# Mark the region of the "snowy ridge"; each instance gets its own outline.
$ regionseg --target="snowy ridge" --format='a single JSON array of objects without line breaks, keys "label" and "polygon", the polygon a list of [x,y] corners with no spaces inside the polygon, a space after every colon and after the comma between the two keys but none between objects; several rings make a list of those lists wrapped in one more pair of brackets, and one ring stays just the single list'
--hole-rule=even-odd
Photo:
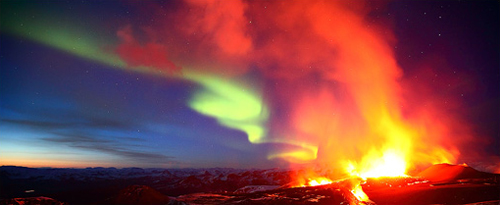
[{"label": "snowy ridge", "polygon": [[80,169],[64,168],[32,168],[12,166],[0,166],[0,172],[4,173],[12,179],[28,179],[51,180],[61,180],[70,178],[76,180],[114,179],[123,179],[147,177],[161,177],[165,178],[174,177],[181,178],[191,176],[226,176],[232,173],[239,173],[247,171],[247,170],[224,168],[194,169],[170,169],[150,168],[146,169],[138,168],[124,168],[120,169],[114,168],[104,168],[100,167]]},{"label": "snowy ridge", "polygon": [[[103,189],[110,192],[114,190],[137,184],[149,186],[157,190],[170,196],[175,196],[192,193],[201,192],[222,193],[233,192],[243,187],[250,186],[256,186],[252,188],[248,187],[240,190],[268,190],[266,189],[257,187],[269,186],[278,187],[290,182],[291,170],[275,169],[260,170],[254,169],[246,170],[242,169],[220,168],[196,169],[159,169],[125,168],[121,169],[113,168],[103,168],[99,167],[95,168],[78,169],[56,168],[32,168],[8,166],[2,166],[0,169],[0,178],[5,180],[5,186],[9,186],[14,187],[7,193],[3,193],[3,198],[12,198],[20,195],[25,196],[35,196],[38,194],[48,194],[59,191],[80,192],[81,189],[92,193],[94,189]],[[62,187],[68,187],[68,185],[78,185],[66,190]]]}]

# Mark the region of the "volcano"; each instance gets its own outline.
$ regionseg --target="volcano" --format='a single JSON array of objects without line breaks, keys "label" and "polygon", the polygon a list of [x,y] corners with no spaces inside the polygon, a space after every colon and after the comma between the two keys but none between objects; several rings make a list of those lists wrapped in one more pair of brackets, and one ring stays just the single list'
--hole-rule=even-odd
[{"label": "volcano", "polygon": [[[94,169],[34,169],[15,167],[0,167],[0,191],[1,204],[25,204],[38,203],[39,199],[54,199],[60,204],[313,204],[394,205],[408,204],[419,205],[442,204],[458,204],[491,205],[500,203],[500,174],[496,174],[479,171],[466,165],[435,164],[413,176],[368,178],[364,180],[360,178],[352,177],[312,185],[294,186],[293,178],[287,177],[294,173],[302,173],[302,171],[266,170],[254,170],[194,169],[182,170],[136,169],[133,173],[128,169],[98,169],[98,176]],[[359,192],[366,194],[366,198],[362,198]],[[204,180],[189,180],[194,178]]]},{"label": "volcano", "polygon": [[363,185],[363,189],[370,198],[378,204],[471,204],[475,203],[482,204],[498,204],[500,197],[500,175],[489,173],[479,171],[465,165],[436,164],[430,167],[421,172],[414,177],[390,178],[370,179]]},{"label": "volcano", "polygon": [[451,183],[459,181],[470,180],[479,180],[493,178],[497,179],[498,175],[479,171],[465,164],[461,165],[438,164],[432,166],[416,175],[417,176],[429,180],[434,183]]},{"label": "volcano", "polygon": [[74,204],[415,204],[499,204],[500,144],[500,80],[498,51],[500,47],[500,2],[492,0],[476,1],[453,0],[449,1],[289,0],[258,1],[254,0],[90,1],[39,1],[31,3],[0,1],[0,167],[0,194],[1,204],[63,203]]}]

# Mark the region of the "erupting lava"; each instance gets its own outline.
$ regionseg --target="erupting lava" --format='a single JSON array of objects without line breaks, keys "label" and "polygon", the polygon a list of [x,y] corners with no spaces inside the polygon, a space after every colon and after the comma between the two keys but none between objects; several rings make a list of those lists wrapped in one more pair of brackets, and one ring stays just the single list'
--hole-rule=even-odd
[{"label": "erupting lava", "polygon": [[[215,118],[220,125],[246,133],[251,144],[271,143],[279,145],[268,153],[268,159],[281,159],[289,161],[291,165],[307,163],[343,170],[342,179],[346,174],[354,180],[349,182],[350,191],[361,201],[369,200],[360,183],[368,178],[407,176],[407,171],[437,163],[454,163],[459,153],[454,141],[442,139],[457,139],[469,134],[464,125],[457,125],[450,115],[431,99],[422,99],[427,87],[419,80],[417,88],[400,64],[396,54],[397,41],[394,33],[385,21],[366,21],[382,4],[360,1],[256,1],[233,1],[229,4],[221,1],[186,1],[186,11],[177,14],[187,16],[169,19],[163,23],[177,22],[181,29],[151,35],[153,45],[164,40],[157,36],[165,36],[188,38],[189,46],[182,44],[182,49],[170,49],[167,56],[173,56],[171,61],[193,70],[183,69],[181,75],[176,76],[199,84],[201,88],[194,94],[189,103],[190,107],[201,114]],[[329,184],[338,176],[304,172],[297,176],[297,186],[315,186]],[[117,33],[124,43],[119,48],[146,50],[133,37],[131,29],[125,29]],[[130,65],[163,66],[172,69],[178,68],[169,61],[162,61],[155,64],[148,62],[137,62],[125,52],[118,52]],[[260,82],[246,82],[244,74],[254,74],[265,79]],[[187,54],[199,57],[194,63],[186,58],[174,58]],[[174,48],[177,44],[173,42],[164,49]],[[260,88],[249,89],[255,85]],[[158,53],[153,49],[149,53]],[[211,52],[194,52],[200,50]]]},{"label": "erupting lava", "polygon": [[[346,171],[352,176],[356,176],[361,178],[366,181],[367,178],[388,177],[395,177],[406,176],[406,162],[402,156],[398,155],[394,152],[390,151],[386,151],[381,158],[376,158],[376,155],[368,155],[363,158],[363,160],[368,159],[373,161],[369,161],[368,166],[360,168],[361,172],[356,167],[353,162],[349,162]],[[369,197],[364,192],[361,186],[361,182],[354,185],[354,188],[351,189],[351,193],[360,201],[369,201]]]},{"label": "erupting lava", "polygon": [[[407,164],[403,157],[395,152],[389,150],[384,153],[382,157],[378,158],[377,159],[377,155],[368,155],[363,158],[363,160],[369,160],[365,167],[359,167],[355,166],[354,162],[349,162],[345,170],[353,177],[359,177],[363,180],[366,180],[367,178],[390,177],[397,177],[406,176],[406,170]],[[352,187],[351,192],[359,201],[369,201],[369,198],[363,190],[361,184],[361,180],[359,183],[355,183],[353,189]]]},{"label": "erupting lava", "polygon": [[318,177],[320,178],[312,179],[308,182],[309,187],[310,186],[317,186],[322,185],[331,184],[333,181],[327,178],[323,177]]},{"label": "erupting lava", "polygon": [[360,177],[365,180],[368,178],[387,177],[395,177],[406,176],[406,170],[407,164],[403,157],[391,151],[386,151],[381,158],[376,158],[377,156],[368,155],[363,159],[369,159],[366,167],[357,168],[354,164],[354,162],[350,162],[347,166],[346,171],[351,175]]},{"label": "erupting lava", "polygon": [[[313,48],[318,52],[288,53],[290,49],[273,44],[272,50],[284,52],[277,56],[300,56],[303,60],[290,65],[288,60],[276,61],[277,68],[311,68],[300,75],[314,74],[311,76],[289,77],[294,84],[283,84],[293,88],[292,95],[278,95],[280,102],[290,102],[289,106],[291,119],[287,121],[280,118],[278,122],[273,123],[285,128],[283,132],[277,131],[271,133],[286,138],[279,142],[295,142],[274,156],[282,156],[293,163],[312,162],[332,169],[341,169],[353,179],[350,191],[361,201],[367,201],[368,197],[363,191],[360,183],[368,178],[387,177],[406,177],[408,170],[414,170],[437,163],[454,163],[459,151],[448,141],[445,147],[442,139],[458,135],[468,135],[467,131],[457,134],[451,124],[436,104],[419,104],[420,100],[404,82],[404,73],[397,61],[394,49],[395,40],[389,28],[366,22],[364,16],[369,14],[367,10],[344,4],[339,1],[320,1],[316,4],[304,6],[298,1],[284,5],[280,14],[286,17],[272,23],[284,30],[300,30],[307,27],[309,32],[295,36],[286,36],[285,41]],[[297,180],[309,186],[323,184],[321,179],[314,179],[315,174],[306,173]],[[284,19],[300,19],[304,21],[292,21],[284,23]],[[285,87],[278,91],[288,91]],[[314,83],[307,82],[313,78]]]},{"label": "erupting lava", "polygon": [[369,201],[369,197],[366,194],[362,189],[361,184],[357,184],[351,191],[351,192],[358,200],[363,201]]}]

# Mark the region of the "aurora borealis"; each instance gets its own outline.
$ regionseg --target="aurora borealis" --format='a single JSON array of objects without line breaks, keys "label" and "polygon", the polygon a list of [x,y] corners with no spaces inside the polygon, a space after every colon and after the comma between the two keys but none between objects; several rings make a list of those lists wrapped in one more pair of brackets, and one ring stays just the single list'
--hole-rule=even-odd
[{"label": "aurora borealis", "polygon": [[0,152],[1,165],[44,167],[217,167],[255,168],[286,166],[295,163],[313,163],[324,164],[341,159],[363,161],[363,151],[378,153],[372,146],[383,149],[392,146],[414,151],[416,158],[439,162],[442,155],[459,163],[490,162],[494,170],[500,164],[499,141],[500,106],[499,10],[497,1],[437,1],[415,2],[410,1],[364,2],[316,1],[308,3],[296,1],[149,1],[53,2],[1,1],[0,60]]}]

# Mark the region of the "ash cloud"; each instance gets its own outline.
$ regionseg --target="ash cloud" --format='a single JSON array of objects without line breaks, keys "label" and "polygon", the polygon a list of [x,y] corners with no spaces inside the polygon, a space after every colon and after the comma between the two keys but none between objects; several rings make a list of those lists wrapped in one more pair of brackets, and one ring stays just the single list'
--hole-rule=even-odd
[{"label": "ash cloud", "polygon": [[[140,162],[144,164],[155,164],[172,163],[174,157],[172,157],[161,154],[143,151],[139,151],[135,149],[130,148],[138,145],[129,144],[122,142],[117,142],[124,137],[113,137],[107,136],[103,138],[101,137],[94,137],[83,135],[65,135],[61,134],[58,137],[44,138],[41,139],[45,141],[59,143],[64,144],[70,147],[86,150],[95,151],[121,157],[125,160],[128,160]],[[107,139],[114,139],[112,140],[105,140]]]},{"label": "ash cloud", "polygon": [[[397,42],[389,20],[367,21],[375,7],[382,8],[386,5],[360,1],[351,2],[331,1],[260,1],[256,2],[242,1],[232,1],[228,4],[215,0],[211,1],[186,1],[174,11],[160,9],[149,15],[156,21],[147,26],[131,25],[135,32],[141,33],[153,43],[161,42],[168,51],[169,60],[180,67],[191,67],[200,72],[232,77],[256,74],[263,77],[263,94],[271,111],[267,141],[296,145],[303,148],[315,146],[318,153],[312,153],[318,163],[327,163],[341,159],[354,159],[359,161],[368,150],[382,150],[390,148],[407,153],[406,160],[418,163],[454,162],[459,154],[458,146],[470,140],[470,131],[464,123],[458,124],[453,121],[438,121],[436,116],[446,115],[439,105],[415,105],[410,108],[414,110],[430,110],[437,113],[420,112],[408,115],[412,110],[404,106],[409,98],[419,98],[404,81],[403,69],[399,66],[393,49]],[[278,155],[286,158],[307,159],[312,157],[297,156],[306,151],[286,148],[277,148]],[[117,52],[127,62],[137,60]],[[122,38],[121,47],[134,39]],[[448,132],[460,126],[461,133]],[[430,125],[425,121],[430,119],[437,124]],[[144,53],[154,52],[152,48]],[[135,62],[143,65],[149,62]]]}]

